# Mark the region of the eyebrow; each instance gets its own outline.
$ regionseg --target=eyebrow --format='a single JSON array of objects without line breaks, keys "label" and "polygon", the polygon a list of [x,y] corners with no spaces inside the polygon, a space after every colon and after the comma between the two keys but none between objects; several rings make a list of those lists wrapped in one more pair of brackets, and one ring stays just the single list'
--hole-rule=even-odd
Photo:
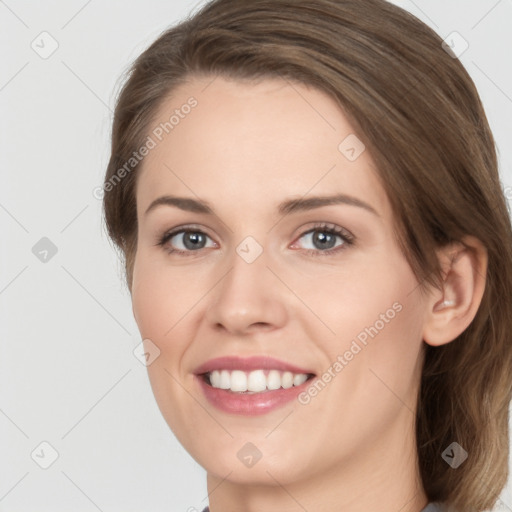
[{"label": "eyebrow", "polygon": [[[284,201],[278,205],[277,212],[282,215],[286,215],[297,212],[310,210],[330,205],[343,204],[358,207],[364,209],[377,216],[380,216],[375,209],[367,203],[357,198],[343,194],[336,194],[327,196],[315,196],[307,198],[291,199]],[[213,207],[207,201],[169,195],[165,195],[154,200],[146,210],[145,215],[156,208],[163,205],[175,207],[185,211],[210,215],[215,215]]]}]

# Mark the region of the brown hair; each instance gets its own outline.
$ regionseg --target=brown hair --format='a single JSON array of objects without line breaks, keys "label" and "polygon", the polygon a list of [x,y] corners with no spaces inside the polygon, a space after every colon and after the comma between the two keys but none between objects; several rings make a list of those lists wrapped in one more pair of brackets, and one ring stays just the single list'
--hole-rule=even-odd
[{"label": "brown hair", "polygon": [[[399,242],[422,286],[440,286],[440,271],[435,249],[471,234],[486,246],[489,260],[484,296],[474,321],[455,341],[439,347],[426,346],[416,422],[417,445],[422,483],[430,501],[442,501],[456,510],[482,511],[493,506],[508,478],[508,409],[512,395],[512,231],[506,201],[500,184],[495,145],[478,93],[469,75],[457,58],[443,49],[440,36],[408,12],[381,0],[213,0],[191,17],[166,31],[135,61],[118,98],[112,132],[112,151],[105,178],[106,186],[147,137],[157,109],[176,86],[200,74],[254,80],[275,77],[311,85],[329,94],[343,109],[378,166],[378,172],[393,207]],[[103,202],[107,232],[125,259],[126,280],[130,290],[137,243],[137,222],[135,188],[138,165],[105,193]],[[455,440],[468,452],[468,458],[457,470],[449,466],[440,455]]]}]

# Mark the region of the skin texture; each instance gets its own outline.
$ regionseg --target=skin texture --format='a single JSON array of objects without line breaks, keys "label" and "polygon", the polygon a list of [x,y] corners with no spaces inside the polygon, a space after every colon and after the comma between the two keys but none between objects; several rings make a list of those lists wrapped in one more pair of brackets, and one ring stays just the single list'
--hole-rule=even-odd
[{"label": "skin texture", "polygon": [[[166,422],[189,453],[206,469],[211,512],[273,511],[418,512],[428,503],[419,479],[414,434],[414,421],[424,342],[437,346],[451,341],[468,326],[475,314],[483,292],[486,256],[478,241],[468,238],[469,250],[460,245],[440,251],[446,277],[444,289],[421,294],[419,284],[393,236],[394,222],[388,199],[378,179],[368,150],[351,162],[337,149],[341,141],[355,132],[335,102],[320,90],[275,79],[252,83],[203,76],[177,88],[161,107],[155,127],[193,96],[199,104],[145,157],[137,185],[138,242],[132,288],[133,312],[143,339],[151,339],[161,354],[148,368],[153,393]],[[306,406],[295,400],[264,415],[249,417],[220,412],[205,399],[192,372],[211,357],[267,355],[304,367],[321,376],[366,328],[375,324],[395,303],[401,309]],[[344,193],[372,205],[377,214],[353,205],[337,204],[281,216],[276,209],[281,200]],[[319,222],[347,229],[355,238],[354,243],[330,255],[307,234]],[[216,215],[188,212],[162,205],[145,214],[152,201],[166,193],[209,201]],[[183,233],[176,236],[163,247],[156,244],[166,231],[191,224],[208,236],[202,248],[184,255],[167,252],[171,248],[186,250]],[[253,263],[246,263],[235,250],[248,235],[254,238],[264,251]],[[246,442],[253,442],[263,457],[249,469],[236,456]],[[336,235],[331,246],[343,246],[343,239]],[[440,309],[443,299],[454,302]]]}]

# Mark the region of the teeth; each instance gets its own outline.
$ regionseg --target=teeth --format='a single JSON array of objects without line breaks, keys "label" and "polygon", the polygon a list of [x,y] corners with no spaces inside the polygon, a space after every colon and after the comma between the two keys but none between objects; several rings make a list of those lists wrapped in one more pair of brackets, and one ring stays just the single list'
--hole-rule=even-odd
[{"label": "teeth", "polygon": [[280,388],[281,386],[281,375],[279,371],[275,370],[271,370],[268,375],[267,378],[267,388],[270,390],[275,390]]},{"label": "teeth", "polygon": [[247,388],[249,391],[256,392],[264,391],[266,389],[267,383],[265,374],[263,370],[256,370],[249,373],[247,381]]},{"label": "teeth", "polygon": [[307,379],[307,375],[305,374],[295,374],[293,378],[293,385],[296,386],[300,385],[306,381]]},{"label": "teeth", "polygon": [[230,375],[229,371],[223,369],[220,373],[220,380],[219,387],[222,389],[229,389],[230,387]]},{"label": "teeth", "polygon": [[247,391],[247,376],[245,372],[239,370],[231,371],[231,383],[230,387],[231,391],[240,392]]},{"label": "teeth", "polygon": [[308,374],[295,374],[289,371],[283,372],[276,370],[271,370],[266,373],[263,369],[246,372],[239,370],[235,370],[231,371],[227,370],[215,370],[209,373],[210,384],[215,388],[230,390],[234,392],[262,392],[268,390],[276,390],[282,388],[286,389],[303,384],[308,378]]}]

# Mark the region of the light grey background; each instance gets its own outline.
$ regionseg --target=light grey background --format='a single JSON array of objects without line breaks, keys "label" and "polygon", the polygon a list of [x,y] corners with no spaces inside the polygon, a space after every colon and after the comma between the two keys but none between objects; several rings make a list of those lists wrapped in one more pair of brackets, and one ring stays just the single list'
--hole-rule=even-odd
[{"label": "light grey background", "polygon": [[[205,473],[177,442],[161,416],[151,392],[145,368],[131,352],[141,341],[132,316],[130,297],[123,284],[121,266],[101,226],[101,203],[92,193],[101,183],[109,155],[110,122],[120,76],[132,60],[166,28],[187,14],[198,3],[187,0],[151,0],[132,2],[88,0],[31,2],[24,0],[0,0],[0,43],[3,51],[0,79],[0,171],[2,175],[0,194],[1,257],[0,274],[0,330],[2,352],[0,359],[0,512],[188,511],[201,510],[206,504]],[[404,0],[395,1],[434,28],[444,38],[457,31],[470,45],[460,57],[479,89],[499,148],[503,184],[512,203],[512,64],[512,0]],[[45,236],[57,247],[57,253],[43,262],[32,252],[35,245]],[[509,481],[498,510],[512,510],[512,488]],[[39,465],[51,462],[52,449],[40,442],[47,441],[59,455],[47,470]],[[53,38],[59,46],[49,58],[42,58],[39,53],[50,50]]]}]

